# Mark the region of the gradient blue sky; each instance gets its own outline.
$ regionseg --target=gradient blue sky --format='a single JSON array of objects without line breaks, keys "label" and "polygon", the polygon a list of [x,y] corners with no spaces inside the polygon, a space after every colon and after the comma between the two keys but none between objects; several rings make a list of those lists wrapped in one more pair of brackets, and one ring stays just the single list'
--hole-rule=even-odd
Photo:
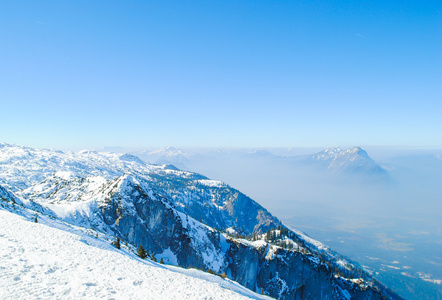
[{"label": "gradient blue sky", "polygon": [[442,147],[442,1],[403,1],[3,1],[0,5],[0,141],[38,147],[73,148],[97,148],[105,146],[144,147],[177,146],[268,147],[308,147],[338,145]]}]

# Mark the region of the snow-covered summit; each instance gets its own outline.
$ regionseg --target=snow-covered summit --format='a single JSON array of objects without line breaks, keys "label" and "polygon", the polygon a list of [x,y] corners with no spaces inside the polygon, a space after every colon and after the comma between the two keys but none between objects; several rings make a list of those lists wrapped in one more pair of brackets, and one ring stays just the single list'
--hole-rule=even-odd
[{"label": "snow-covered summit", "polygon": [[340,160],[345,161],[343,160],[352,161],[366,159],[370,159],[366,151],[359,147],[357,146],[348,149],[342,149],[339,147],[331,147],[324,150],[318,153],[313,155],[313,159],[320,160],[333,161]]},{"label": "snow-covered summit", "polygon": [[345,172],[358,173],[362,175],[377,174],[386,175],[386,172],[368,155],[366,151],[359,147],[356,146],[349,149],[342,149],[339,147],[330,147],[310,157],[310,162],[317,162],[327,167],[332,172],[336,173]]}]

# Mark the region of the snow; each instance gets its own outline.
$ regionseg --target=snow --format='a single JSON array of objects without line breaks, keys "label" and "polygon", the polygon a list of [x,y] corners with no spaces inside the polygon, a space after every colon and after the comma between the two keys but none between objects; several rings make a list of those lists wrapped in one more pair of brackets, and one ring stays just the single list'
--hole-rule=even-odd
[{"label": "snow", "polygon": [[176,255],[171,251],[170,247],[166,249],[160,254],[159,254],[156,256],[159,261],[162,257],[166,264],[178,265],[178,261]]},{"label": "snow", "polygon": [[213,187],[223,187],[227,185],[221,181],[215,180],[208,180],[204,179],[202,180],[197,180],[198,183],[206,186]]},{"label": "snow", "polygon": [[267,242],[264,240],[258,240],[251,242],[251,246],[252,245],[256,248],[260,248],[266,246],[267,246]]},{"label": "snow", "polygon": [[90,298],[125,299],[268,299],[249,290],[232,281],[196,270],[186,270],[179,268],[155,263],[149,260],[141,260],[125,247],[119,250],[110,245],[109,237],[102,235],[98,238],[90,234],[85,230],[39,215],[38,223],[30,222],[32,214],[24,212],[25,218],[0,208],[0,299],[67,299]]},{"label": "snow", "polygon": [[142,174],[147,178],[151,172],[161,173],[165,171],[159,166],[149,165],[134,156],[111,153],[91,151],[69,152],[63,152],[44,149],[37,149],[7,144],[3,144],[0,153],[0,184],[14,192],[27,188],[51,176],[66,180],[71,177],[102,176],[108,180],[118,177],[127,173],[134,174]]},{"label": "snow", "polygon": [[226,232],[233,235],[238,233],[237,232],[233,227],[232,227],[230,227],[226,229]]},{"label": "snow", "polygon": [[284,224],[285,226],[298,235],[305,241],[320,250],[329,250],[329,247],[328,247],[322,243],[316,240],[311,238],[302,232],[298,230],[297,230],[291,226],[286,224]]},{"label": "snow", "polygon": [[187,227],[191,236],[193,237],[191,242],[195,248],[199,248],[203,249],[201,253],[203,260],[206,266],[212,270],[218,273],[223,265],[225,264],[224,257],[224,253],[215,247],[208,236],[208,232],[213,232],[213,229],[197,221],[190,217],[187,218],[187,223],[191,225]]},{"label": "snow", "polygon": [[55,177],[58,177],[65,180],[69,180],[73,178],[74,177],[74,173],[65,171],[59,171],[54,174]]}]

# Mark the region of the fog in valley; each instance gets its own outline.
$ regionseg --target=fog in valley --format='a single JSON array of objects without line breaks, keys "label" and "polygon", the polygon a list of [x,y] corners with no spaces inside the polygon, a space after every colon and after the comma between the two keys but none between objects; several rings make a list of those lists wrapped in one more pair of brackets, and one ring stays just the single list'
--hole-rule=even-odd
[{"label": "fog in valley", "polygon": [[441,151],[436,149],[390,149],[378,148],[356,149],[337,149],[325,153],[319,148],[271,149],[177,149],[169,147],[161,150],[153,149],[131,152],[148,162],[172,164],[181,169],[197,172],[212,179],[221,180],[255,200],[288,225],[300,230],[360,264],[378,279],[407,299],[425,299],[428,295],[441,298],[442,262],[442,160]]}]

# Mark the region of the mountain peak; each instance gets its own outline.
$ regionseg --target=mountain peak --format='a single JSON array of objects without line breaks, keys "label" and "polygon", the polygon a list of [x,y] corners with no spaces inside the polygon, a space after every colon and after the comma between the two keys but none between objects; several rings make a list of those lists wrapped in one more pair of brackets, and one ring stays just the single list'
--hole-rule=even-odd
[{"label": "mountain peak", "polygon": [[348,172],[369,173],[376,173],[385,175],[385,171],[380,167],[376,163],[367,153],[367,152],[357,145],[353,147],[348,149],[343,149],[339,147],[331,147],[324,150],[312,156],[310,160],[321,162],[326,165],[329,170],[335,173],[344,171]]},{"label": "mountain peak", "polygon": [[312,156],[314,158],[318,160],[332,160],[345,156],[362,156],[365,158],[369,158],[367,152],[358,146],[355,146],[351,148],[345,150],[339,147],[335,146],[336,147],[331,147],[324,150]]}]

